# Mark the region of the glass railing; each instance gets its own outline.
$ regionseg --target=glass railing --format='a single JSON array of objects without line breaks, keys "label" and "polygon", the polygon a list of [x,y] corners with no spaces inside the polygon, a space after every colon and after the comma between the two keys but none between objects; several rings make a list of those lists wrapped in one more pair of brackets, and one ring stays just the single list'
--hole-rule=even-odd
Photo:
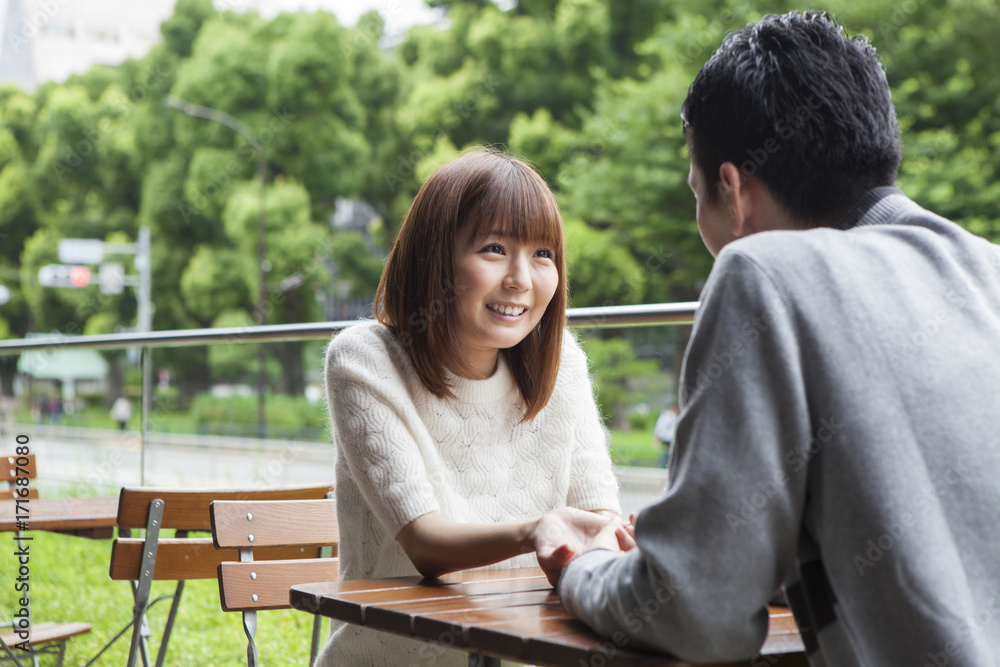
[{"label": "glass railing", "polygon": [[[292,408],[285,407],[270,385],[281,373],[277,350],[283,344],[298,342],[306,351],[305,369],[317,377],[322,369],[322,347],[335,333],[358,322],[342,321],[83,336],[55,335],[0,341],[0,356],[17,355],[32,362],[19,383],[20,396],[16,404],[7,399],[2,427],[7,442],[14,431],[30,435],[46,461],[44,475],[79,494],[105,494],[127,484],[241,486],[315,482],[333,478],[333,458],[320,388],[312,386],[315,411],[301,420]],[[256,419],[242,420],[232,417],[192,417],[190,409],[179,410],[169,392],[172,380],[165,378],[162,358],[154,365],[156,354],[167,356],[166,348],[185,348],[207,360],[214,355],[241,355],[244,368],[255,364],[251,344],[276,346],[267,356],[271,365],[266,386],[245,372],[243,383],[211,387],[211,391],[243,396],[233,401],[256,413]],[[46,378],[73,377],[73,368],[58,369],[59,364],[72,364],[65,352],[79,350],[99,351],[102,357],[122,360],[121,392],[132,396],[136,408],[120,429],[110,418],[106,405],[113,396],[104,396],[100,413],[106,423],[95,427],[71,401],[53,414],[29,397],[42,393],[37,387],[52,385],[32,379],[31,370],[45,369]],[[638,348],[638,361],[663,347],[661,334],[645,341],[633,328],[691,324],[698,304],[694,302],[569,309],[568,324],[579,333],[599,340],[617,336],[607,329],[620,329]],[[624,469],[620,469],[623,492],[643,493],[663,486],[662,470]],[[628,419],[645,420],[648,429],[660,405],[649,405]],[[593,353],[590,363],[618,364],[621,357],[599,359]],[[78,380],[76,405],[87,382]],[[642,387],[628,387],[625,380],[619,390],[641,392]],[[598,392],[611,389],[602,388],[598,368]],[[683,347],[683,341],[671,341],[671,345]],[[269,393],[267,407],[262,400]]]}]

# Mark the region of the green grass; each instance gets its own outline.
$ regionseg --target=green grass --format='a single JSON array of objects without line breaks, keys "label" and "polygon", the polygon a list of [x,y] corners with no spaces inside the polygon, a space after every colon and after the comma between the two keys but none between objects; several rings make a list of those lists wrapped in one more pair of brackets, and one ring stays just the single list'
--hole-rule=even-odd
[{"label": "green grass", "polygon": [[[92,540],[43,532],[30,532],[30,590],[34,621],[86,621],[94,627],[90,633],[72,638],[67,645],[65,666],[85,665],[131,618],[132,596],[128,582],[109,580],[111,540]],[[242,627],[241,613],[224,613],[220,607],[217,581],[213,580],[187,581],[165,661],[166,665],[246,665],[246,639]],[[307,665],[313,616],[294,610],[276,610],[258,613],[257,647],[263,665]],[[9,620],[18,608],[14,582],[12,548],[14,542],[5,536],[8,545],[1,554],[0,616]],[[153,635],[149,646],[154,659],[171,602],[165,599],[148,613]],[[117,666],[126,664],[131,631],[116,642],[95,665]],[[154,582],[151,599],[174,590],[171,582]]]}]

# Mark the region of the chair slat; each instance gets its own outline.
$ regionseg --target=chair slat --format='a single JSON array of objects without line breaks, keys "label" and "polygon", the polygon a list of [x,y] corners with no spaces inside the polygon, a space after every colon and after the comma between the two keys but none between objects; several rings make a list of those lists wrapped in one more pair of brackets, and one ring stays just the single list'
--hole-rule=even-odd
[{"label": "chair slat", "polygon": [[[211,538],[167,538],[158,541],[153,580],[171,580],[175,581],[216,578],[218,564],[227,561],[237,561],[239,557],[236,550],[216,550]],[[119,538],[113,542],[109,575],[112,580],[139,580],[144,542],[141,538]],[[305,558],[318,558],[319,547],[279,549],[262,552],[260,556],[261,560]]]},{"label": "chair slat", "polygon": [[167,489],[151,487],[126,487],[121,490],[119,501],[118,526],[122,529],[145,529],[150,502],[157,497],[165,501],[161,529],[172,529],[209,532],[211,528],[208,506],[215,500],[275,500],[298,499],[324,499],[331,490],[330,484],[281,487],[277,489],[234,489],[200,490]]},{"label": "chair slat", "polygon": [[325,500],[247,502],[218,500],[212,503],[210,511],[213,535],[216,547],[221,548],[252,549],[256,550],[296,545],[303,546],[325,546],[337,544],[338,534],[335,500]]},{"label": "chair slat", "polygon": [[[53,622],[35,623],[30,629],[30,637],[27,643],[29,647],[50,642],[63,642],[74,636],[90,632],[92,628],[91,624],[80,622],[57,623]],[[21,641],[17,631],[2,634],[3,641],[10,646]]]},{"label": "chair slat", "polygon": [[290,608],[289,598],[290,587],[296,584],[338,580],[339,576],[339,560],[335,558],[317,558],[306,560],[287,560],[221,563],[218,568],[221,605],[224,611],[238,611],[280,609]]},{"label": "chair slat", "polygon": [[13,482],[16,477],[26,477],[33,480],[37,476],[36,459],[34,454],[20,455],[5,454],[0,456],[0,476],[9,484]]}]

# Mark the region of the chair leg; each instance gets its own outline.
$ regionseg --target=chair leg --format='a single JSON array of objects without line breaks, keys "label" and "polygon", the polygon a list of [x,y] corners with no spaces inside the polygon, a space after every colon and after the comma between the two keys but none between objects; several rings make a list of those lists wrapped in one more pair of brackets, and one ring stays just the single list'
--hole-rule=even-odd
[{"label": "chair leg", "polygon": [[257,627],[257,620],[256,611],[245,611],[243,614],[243,623],[245,633],[248,639],[247,656],[247,661],[248,667],[258,667],[258,657],[257,648],[255,644],[255,635]]},{"label": "chair leg", "polygon": [[179,581],[177,585],[162,638],[159,649],[156,663],[156,667],[162,667],[174,624],[185,583],[184,581]]},{"label": "chair leg", "polygon": [[310,656],[309,665],[312,666],[315,662],[318,651],[321,627],[324,617],[317,614],[313,620],[313,626],[310,650]]},{"label": "chair leg", "polygon": [[16,655],[12,650],[7,644],[7,643],[0,639],[0,648],[2,648],[9,658],[17,667],[23,667],[22,664]]}]

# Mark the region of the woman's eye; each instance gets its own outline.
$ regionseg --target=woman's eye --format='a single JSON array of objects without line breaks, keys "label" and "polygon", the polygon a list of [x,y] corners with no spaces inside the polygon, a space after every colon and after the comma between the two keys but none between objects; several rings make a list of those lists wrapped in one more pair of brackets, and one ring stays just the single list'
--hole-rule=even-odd
[{"label": "woman's eye", "polygon": [[536,251],[535,256],[550,259],[554,259],[554,254],[551,250],[546,248],[543,248]]},{"label": "woman's eye", "polygon": [[488,253],[497,253],[502,254],[504,253],[504,249],[502,245],[495,243],[490,244],[482,248],[481,252]]}]

